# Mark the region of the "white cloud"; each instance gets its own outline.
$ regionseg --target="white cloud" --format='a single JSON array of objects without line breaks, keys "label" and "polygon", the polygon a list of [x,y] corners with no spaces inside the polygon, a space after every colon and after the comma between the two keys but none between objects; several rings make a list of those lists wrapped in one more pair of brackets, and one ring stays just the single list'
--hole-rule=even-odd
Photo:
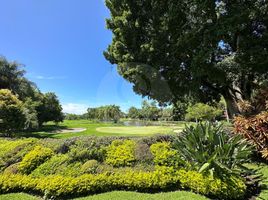
[{"label": "white cloud", "polygon": [[39,75],[34,77],[37,79],[42,80],[50,80],[61,79],[65,79],[68,77],[62,76],[49,76],[47,77]]},{"label": "white cloud", "polygon": [[89,107],[88,105],[84,104],[71,103],[67,103],[62,105],[63,111],[65,113],[78,114],[82,114],[86,112],[88,107]]}]

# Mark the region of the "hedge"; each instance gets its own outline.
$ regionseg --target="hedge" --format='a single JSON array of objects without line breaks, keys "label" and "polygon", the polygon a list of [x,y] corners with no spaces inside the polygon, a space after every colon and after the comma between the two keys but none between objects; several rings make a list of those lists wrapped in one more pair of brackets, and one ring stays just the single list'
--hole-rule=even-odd
[{"label": "hedge", "polygon": [[131,170],[121,173],[116,172],[99,174],[95,175],[89,174],[82,175],[78,177],[68,177],[55,175],[44,177],[35,178],[29,175],[15,174],[0,174],[0,193],[17,192],[38,192],[44,195],[59,197],[66,197],[90,194],[115,190],[124,190],[145,192],[149,192],[169,190],[175,190],[179,189],[188,190],[211,197],[217,197],[223,199],[243,199],[246,189],[244,182],[240,178],[230,177],[229,179],[225,180],[207,177],[195,171],[175,170],[171,167],[156,167],[156,170],[152,172],[139,172]]}]

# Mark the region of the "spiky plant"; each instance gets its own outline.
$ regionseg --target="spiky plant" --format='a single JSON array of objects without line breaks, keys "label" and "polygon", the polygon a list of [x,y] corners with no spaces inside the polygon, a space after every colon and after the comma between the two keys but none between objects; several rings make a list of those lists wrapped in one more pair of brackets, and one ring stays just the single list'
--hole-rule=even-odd
[{"label": "spiky plant", "polygon": [[229,137],[223,130],[221,125],[214,126],[212,123],[207,122],[205,123],[199,123],[195,126],[186,126],[185,130],[181,133],[173,143],[174,147],[178,152],[185,166],[192,170],[196,170],[202,173],[223,178],[224,176],[235,175],[239,175],[247,169],[242,165],[248,162],[252,151],[252,147],[244,140],[238,135]]}]

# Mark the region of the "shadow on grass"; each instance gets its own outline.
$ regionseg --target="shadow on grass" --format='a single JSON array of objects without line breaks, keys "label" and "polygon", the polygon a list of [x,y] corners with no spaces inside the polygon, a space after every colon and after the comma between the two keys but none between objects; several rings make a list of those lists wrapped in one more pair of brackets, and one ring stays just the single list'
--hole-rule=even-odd
[{"label": "shadow on grass", "polygon": [[[25,131],[20,131],[11,135],[12,138],[18,138],[22,137],[29,138],[54,138],[54,137],[57,133],[59,131],[63,129],[68,129],[68,127],[67,126],[57,125],[45,125],[43,126],[37,130]],[[0,137],[7,137],[7,136],[3,134],[1,135],[0,133]]]}]

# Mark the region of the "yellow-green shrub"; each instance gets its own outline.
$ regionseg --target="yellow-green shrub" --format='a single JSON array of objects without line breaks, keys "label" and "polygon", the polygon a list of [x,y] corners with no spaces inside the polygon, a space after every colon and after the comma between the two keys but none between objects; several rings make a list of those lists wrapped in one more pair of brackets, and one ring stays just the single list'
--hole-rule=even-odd
[{"label": "yellow-green shrub", "polygon": [[107,147],[106,158],[106,163],[117,167],[122,166],[131,166],[132,164],[135,160],[135,148],[136,144],[134,141],[130,140],[124,140],[126,141],[118,140],[114,140],[111,145]]},{"label": "yellow-green shrub", "polygon": [[34,179],[29,176],[20,174],[3,174],[5,175],[0,175],[0,194],[2,193],[6,193],[16,191],[32,191],[36,190],[37,182],[39,181],[38,179]]},{"label": "yellow-green shrub", "polygon": [[150,148],[152,155],[153,153],[154,159],[154,163],[158,165],[169,166],[176,166],[179,164],[178,161],[178,154],[176,150],[172,150],[170,146],[170,143],[166,142],[157,142],[159,143],[152,144]]},{"label": "yellow-green shrub", "polygon": [[113,190],[129,190],[149,192],[170,189],[185,189],[208,196],[224,199],[243,199],[245,193],[246,187],[242,180],[232,177],[223,181],[219,179],[207,177],[197,172],[181,170],[177,171],[170,167],[165,167],[156,167],[156,170],[152,172],[139,172],[129,169],[129,171],[122,172],[106,173],[96,175],[86,174],[75,178],[57,175],[37,178],[29,177],[31,176],[16,174],[18,175],[0,175],[0,193],[3,193],[15,191],[35,191],[52,196],[67,196],[88,194],[92,194],[98,192],[103,192]]},{"label": "yellow-green shrub", "polygon": [[18,147],[22,145],[23,145],[35,142],[37,140],[35,139],[26,139],[16,140],[12,140],[0,139],[0,158],[2,158],[8,153],[12,151]]},{"label": "yellow-green shrub", "polygon": [[97,169],[99,165],[98,161],[96,160],[89,160],[83,164],[81,168],[81,172],[84,173],[96,173]]},{"label": "yellow-green shrub", "polygon": [[26,154],[23,159],[20,163],[18,167],[19,171],[23,173],[27,174],[31,173],[34,169],[40,165],[45,161],[51,157],[52,157],[53,153],[53,152],[51,149],[40,146],[36,146],[33,150]]},{"label": "yellow-green shrub", "polygon": [[14,163],[16,164],[13,164],[9,166],[5,169],[3,173],[8,174],[17,174],[19,172],[18,167],[19,163]]},{"label": "yellow-green shrub", "polygon": [[45,176],[55,174],[59,171],[59,168],[64,168],[67,166],[63,166],[68,160],[68,156],[64,154],[59,154],[52,157],[48,160],[36,168],[31,174],[32,175],[37,177],[38,176]]},{"label": "yellow-green shrub", "polygon": [[190,189],[191,191],[212,197],[217,198],[221,197],[223,199],[243,199],[244,196],[246,191],[246,186],[242,179],[235,177],[232,176],[223,180],[216,178],[211,177],[202,175],[202,174],[195,171],[187,171],[182,169],[177,172],[177,173],[180,178],[180,185],[182,189]]}]

